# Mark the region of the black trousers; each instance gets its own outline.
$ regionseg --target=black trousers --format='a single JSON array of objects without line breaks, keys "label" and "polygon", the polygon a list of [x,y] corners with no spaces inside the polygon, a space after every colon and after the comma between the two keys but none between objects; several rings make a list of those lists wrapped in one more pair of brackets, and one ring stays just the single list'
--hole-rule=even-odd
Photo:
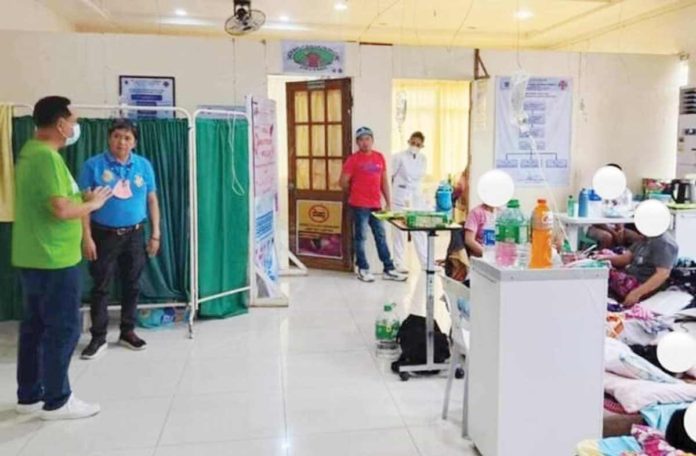
[{"label": "black trousers", "polygon": [[144,231],[142,225],[136,230],[122,234],[107,230],[93,224],[91,229],[97,250],[97,260],[90,263],[89,268],[93,283],[90,312],[92,323],[91,332],[93,338],[102,340],[106,338],[108,323],[108,312],[109,290],[113,277],[118,272],[122,292],[121,303],[121,322],[120,329],[122,334],[131,331],[135,328],[136,318],[137,302],[139,295],[139,279],[146,262],[147,256],[145,248]]}]

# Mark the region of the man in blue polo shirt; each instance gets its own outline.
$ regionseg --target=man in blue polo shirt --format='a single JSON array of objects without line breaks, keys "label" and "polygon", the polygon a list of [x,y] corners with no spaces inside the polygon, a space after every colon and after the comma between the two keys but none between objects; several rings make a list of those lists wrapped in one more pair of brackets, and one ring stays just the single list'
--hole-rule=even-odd
[{"label": "man in blue polo shirt", "polygon": [[[80,355],[84,359],[95,359],[107,348],[108,304],[109,287],[114,274],[118,271],[122,289],[121,308],[121,319],[119,344],[134,350],[143,350],[147,344],[134,333],[139,292],[139,279],[146,262],[146,254],[153,257],[158,252],[160,244],[160,214],[153,168],[148,159],[133,153],[138,137],[137,127],[131,121],[120,119],[113,122],[108,131],[109,150],[86,161],[81,171],[79,186],[84,190],[102,186],[111,187],[113,197],[99,210],[83,218],[83,254],[90,263],[90,271],[93,281],[91,300],[92,340]],[[144,224],[149,216],[151,227],[151,236],[146,244],[144,237]]]}]

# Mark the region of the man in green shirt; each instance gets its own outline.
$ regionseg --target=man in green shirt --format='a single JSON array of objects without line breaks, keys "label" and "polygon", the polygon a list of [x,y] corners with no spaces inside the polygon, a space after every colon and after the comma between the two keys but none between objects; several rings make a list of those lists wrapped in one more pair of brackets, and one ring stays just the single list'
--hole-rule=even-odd
[{"label": "man in green shirt", "polygon": [[19,269],[24,299],[24,317],[20,326],[17,373],[18,385],[18,403],[16,409],[19,414],[40,413],[43,420],[55,420],[85,418],[99,413],[100,405],[84,403],[71,393],[68,376],[69,364],[80,334],[79,310],[82,278],[80,272],[82,230],[80,218],[102,207],[111,194],[110,189],[101,187],[81,194],[58,149],[75,143],[81,135],[77,118],[69,109],[70,99],[53,96],[40,99],[34,107],[33,118],[37,128],[35,136],[23,146],[16,163],[15,216],[12,235],[12,264]]}]

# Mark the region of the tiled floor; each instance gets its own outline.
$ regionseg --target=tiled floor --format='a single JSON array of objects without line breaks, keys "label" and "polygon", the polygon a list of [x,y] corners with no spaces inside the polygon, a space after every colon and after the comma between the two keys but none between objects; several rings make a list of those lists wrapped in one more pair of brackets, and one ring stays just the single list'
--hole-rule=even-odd
[{"label": "tiled floor", "polygon": [[[150,342],[147,351],[134,353],[113,345],[102,359],[90,362],[75,359],[70,370],[75,392],[85,400],[100,402],[104,411],[96,418],[75,422],[43,423],[38,420],[18,417],[13,413],[16,323],[0,324],[0,456],[42,456],[46,455],[163,456],[229,455],[258,456],[439,456],[475,454],[468,442],[460,437],[462,381],[455,381],[449,421],[442,421],[439,416],[444,393],[445,377],[415,378],[403,384],[389,369],[388,362],[374,355],[373,320],[383,302],[397,301],[400,314],[422,313],[424,294],[422,278],[403,284],[380,281],[364,285],[348,275],[312,271],[310,276],[284,280],[292,302],[288,309],[252,309],[248,315],[226,320],[197,322],[195,340],[187,340],[185,327],[141,333]],[[448,324],[446,313],[439,303],[438,320],[445,331]]]}]

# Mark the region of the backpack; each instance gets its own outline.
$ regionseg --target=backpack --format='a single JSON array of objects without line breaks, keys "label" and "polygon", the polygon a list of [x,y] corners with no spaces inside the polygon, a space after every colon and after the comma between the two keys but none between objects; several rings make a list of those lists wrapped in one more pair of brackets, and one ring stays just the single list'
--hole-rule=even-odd
[{"label": "backpack", "polygon": [[[426,364],[426,317],[410,314],[403,322],[397,334],[397,343],[399,343],[401,350],[401,354],[398,360],[392,363],[391,368],[394,373],[399,373],[399,366]],[[450,356],[449,344],[447,336],[441,331],[436,321],[434,321],[434,363],[444,363]]]}]

